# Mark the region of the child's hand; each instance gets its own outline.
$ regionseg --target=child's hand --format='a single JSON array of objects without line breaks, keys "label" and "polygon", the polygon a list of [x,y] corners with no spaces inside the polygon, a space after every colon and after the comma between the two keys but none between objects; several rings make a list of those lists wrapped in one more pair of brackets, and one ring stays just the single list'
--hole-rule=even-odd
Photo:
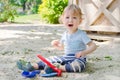
[{"label": "child's hand", "polygon": [[53,40],[51,43],[52,46],[59,50],[63,50],[64,48],[64,47],[61,43],[60,45],[60,41],[58,40]]},{"label": "child's hand", "polygon": [[75,54],[76,58],[79,58],[85,56],[85,53],[81,51],[82,52],[79,52]]},{"label": "child's hand", "polygon": [[52,46],[58,46],[60,44],[59,40],[53,40],[51,43]]}]

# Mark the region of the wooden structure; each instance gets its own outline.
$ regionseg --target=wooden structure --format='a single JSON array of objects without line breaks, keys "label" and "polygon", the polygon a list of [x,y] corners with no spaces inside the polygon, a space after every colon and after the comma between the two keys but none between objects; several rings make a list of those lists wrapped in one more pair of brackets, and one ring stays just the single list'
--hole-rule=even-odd
[{"label": "wooden structure", "polygon": [[69,0],[69,4],[67,5],[71,4],[75,4],[78,5],[81,9],[84,15],[83,17],[84,19],[83,23],[82,27],[83,25],[82,29],[88,31],[106,32],[115,33],[120,33],[120,0]]}]

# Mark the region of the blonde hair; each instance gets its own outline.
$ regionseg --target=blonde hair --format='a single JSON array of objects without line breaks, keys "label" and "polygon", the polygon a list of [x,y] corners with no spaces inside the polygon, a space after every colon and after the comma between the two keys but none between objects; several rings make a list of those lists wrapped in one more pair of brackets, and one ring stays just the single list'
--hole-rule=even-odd
[{"label": "blonde hair", "polygon": [[78,8],[80,7],[74,4],[70,4],[72,5],[68,5],[64,10],[62,14],[59,19],[59,22],[62,23],[62,21],[64,14],[68,11],[72,11],[73,14],[79,14],[77,15],[81,18],[80,19],[82,18],[82,13],[80,8]]}]

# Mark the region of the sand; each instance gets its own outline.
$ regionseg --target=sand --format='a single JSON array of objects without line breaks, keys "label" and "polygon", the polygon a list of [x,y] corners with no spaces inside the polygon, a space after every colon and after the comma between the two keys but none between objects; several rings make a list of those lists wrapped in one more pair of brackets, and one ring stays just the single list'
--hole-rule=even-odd
[{"label": "sand", "polygon": [[22,77],[21,74],[22,71],[17,68],[16,65],[16,61],[19,59],[23,59],[29,61],[33,63],[39,61],[39,60],[36,55],[39,54],[44,55],[42,56],[47,57],[53,55],[62,55],[63,53],[63,51],[59,51],[54,49],[51,45],[50,42],[55,39],[59,39],[62,33],[64,32],[65,28],[60,25],[49,25],[43,24],[45,25],[37,24],[0,24],[0,80],[120,80],[120,40],[119,38],[108,41],[103,42],[99,42],[95,41],[98,47],[96,51],[95,51],[91,54],[87,56],[87,67],[85,71],[81,73],[62,73],[62,77],[56,77],[46,78],[38,76],[32,79]]}]

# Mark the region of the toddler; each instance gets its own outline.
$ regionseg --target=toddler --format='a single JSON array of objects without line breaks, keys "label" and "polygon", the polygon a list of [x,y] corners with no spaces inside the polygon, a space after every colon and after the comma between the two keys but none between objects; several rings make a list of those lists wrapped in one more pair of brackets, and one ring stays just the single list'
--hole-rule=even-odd
[{"label": "toddler", "polygon": [[[64,10],[60,18],[60,22],[63,23],[66,29],[66,30],[63,34],[60,40],[54,40],[51,42],[52,46],[56,48],[56,49],[63,50],[65,54],[61,56],[52,56],[47,58],[45,58],[49,61],[54,64],[58,63],[57,67],[63,71],[68,72],[83,72],[81,71],[85,70],[86,64],[86,55],[87,55],[93,52],[96,48],[96,44],[88,37],[86,33],[78,28],[81,23],[82,19],[82,15],[81,10],[77,5],[71,4],[72,5],[68,5]],[[17,63],[19,69],[30,71],[34,70],[38,69],[36,70],[40,69],[40,70],[45,68],[46,64],[44,62],[40,61],[39,62],[34,64],[35,65],[31,65],[31,63],[29,62],[25,62],[21,60],[20,59]],[[24,63],[26,64],[23,64]]]}]

